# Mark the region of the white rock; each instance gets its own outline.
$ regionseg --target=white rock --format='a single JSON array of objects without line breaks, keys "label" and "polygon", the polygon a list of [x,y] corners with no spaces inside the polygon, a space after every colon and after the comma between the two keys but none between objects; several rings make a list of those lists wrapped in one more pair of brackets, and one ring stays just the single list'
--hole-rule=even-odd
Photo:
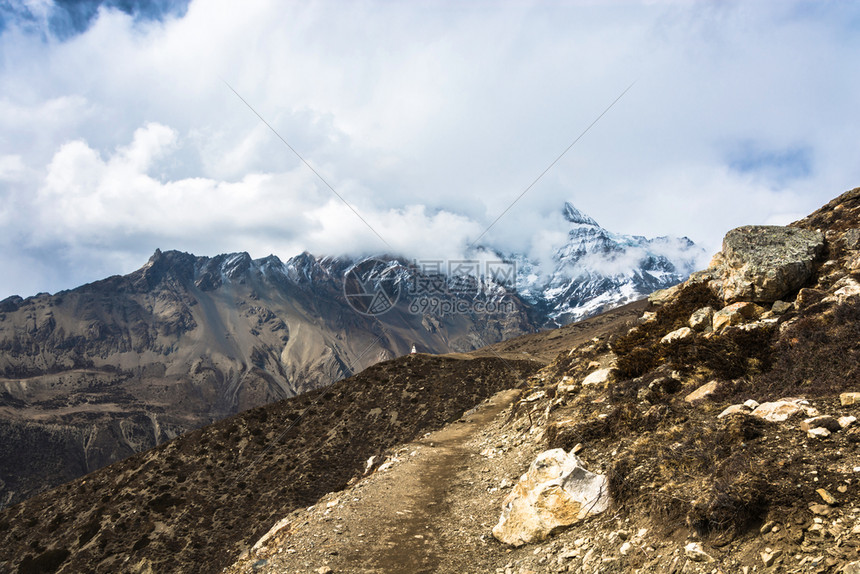
[{"label": "white rock", "polygon": [[607,477],[594,474],[585,469],[578,457],[567,453],[562,449],[553,449],[540,454],[504,501],[502,513],[498,523],[493,529],[493,535],[503,543],[516,546],[545,539],[549,534],[560,527],[577,523],[592,515],[605,511],[609,505]]},{"label": "white rock", "polygon": [[860,392],[845,392],[840,394],[840,401],[842,406],[847,406],[852,405],[856,403],[860,403]]},{"label": "white rock", "polygon": [[860,295],[860,283],[850,276],[846,276],[836,282],[834,286],[835,290],[833,294],[842,299],[853,296]]},{"label": "white rock", "polygon": [[692,404],[703,401],[707,399],[716,392],[719,382],[715,380],[707,383],[699,387],[685,397],[685,402]]},{"label": "white rock", "polygon": [[735,404],[728,407],[721,412],[717,417],[719,419],[733,414],[744,413],[748,413],[749,409],[744,405],[739,404]]},{"label": "white rock", "polygon": [[620,546],[619,551],[619,553],[624,556],[625,556],[630,552],[632,548],[632,544],[629,542],[625,542]]},{"label": "white rock", "polygon": [[257,551],[264,547],[269,540],[283,529],[290,526],[291,520],[287,517],[279,521],[264,535],[258,540],[252,548],[253,551]]},{"label": "white rock", "polygon": [[852,416],[842,416],[844,417],[839,417],[838,422],[841,428],[843,429],[847,428],[852,425],[857,421],[856,417]]},{"label": "white rock", "polygon": [[779,401],[762,403],[757,408],[752,411],[752,415],[771,422],[783,422],[799,414],[804,412],[804,409],[794,401],[781,400]]},{"label": "white rock", "polygon": [[656,320],[656,316],[657,316],[655,312],[653,312],[645,311],[641,317],[640,316],[639,322],[643,324],[651,322]]},{"label": "white rock", "polygon": [[813,428],[808,430],[807,433],[810,437],[815,438],[824,439],[822,438],[827,438],[831,435],[830,431],[823,427]]},{"label": "white rock", "polygon": [[609,378],[612,369],[604,368],[595,371],[591,373],[582,381],[582,385],[587,385],[602,384],[607,382]]},{"label": "white rock", "polygon": [[751,410],[753,410],[759,406],[761,404],[756,401],[752,399],[749,399],[742,404]]},{"label": "white rock", "polygon": [[682,327],[665,335],[661,340],[661,343],[670,343],[674,341],[686,339],[694,335],[694,331],[688,327]]},{"label": "white rock", "polygon": [[369,473],[371,471],[375,464],[377,460],[377,456],[376,455],[369,457],[369,458],[366,462],[364,473],[365,475]]},{"label": "white rock", "polygon": [[684,284],[680,284],[668,288],[655,291],[650,294],[648,298],[649,303],[655,306],[662,306],[673,298],[680,290]]},{"label": "white rock", "polygon": [[733,325],[739,325],[756,319],[762,314],[763,309],[754,303],[748,302],[738,302],[727,306],[714,313],[712,319],[712,326],[714,331],[718,331],[725,327]]},{"label": "white rock", "polygon": [[714,560],[710,555],[705,552],[700,543],[696,542],[691,542],[684,547],[684,552],[686,557],[695,562],[713,562]]}]

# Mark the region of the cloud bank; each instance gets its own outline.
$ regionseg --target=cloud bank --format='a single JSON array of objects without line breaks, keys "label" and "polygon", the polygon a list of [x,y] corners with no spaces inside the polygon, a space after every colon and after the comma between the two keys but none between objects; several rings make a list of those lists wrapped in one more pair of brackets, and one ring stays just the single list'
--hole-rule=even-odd
[{"label": "cloud bank", "polygon": [[[567,199],[611,230],[625,234],[687,236],[713,252],[727,229],[751,223],[785,223],[804,215],[842,191],[860,185],[858,153],[860,77],[851,73],[860,45],[860,7],[847,3],[789,2],[645,2],[357,3],[194,0],[186,4],[115,2],[56,3],[44,0],[0,4],[0,265],[0,296],[58,290],[139,267],[157,247],[209,255],[236,250],[285,258],[305,250],[318,254],[398,252],[416,258],[457,257],[634,80],[636,85],[508,212],[481,242],[544,259],[564,232],[556,215]],[[386,246],[225,85],[226,81],[385,239]]]}]

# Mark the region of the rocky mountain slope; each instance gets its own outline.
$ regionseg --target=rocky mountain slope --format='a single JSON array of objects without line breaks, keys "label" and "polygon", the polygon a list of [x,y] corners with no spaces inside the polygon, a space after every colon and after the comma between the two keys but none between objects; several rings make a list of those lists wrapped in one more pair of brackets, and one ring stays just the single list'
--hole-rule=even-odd
[{"label": "rocky mountain slope", "polygon": [[[251,572],[478,572],[524,574],[543,572],[856,572],[860,566],[860,426],[860,360],[860,191],[846,193],[791,228],[749,227],[731,231],[711,268],[618,314],[494,345],[491,350],[449,357],[411,356],[382,363],[331,387],[253,410],[192,433],[0,512],[0,566],[22,572],[204,571]],[[560,352],[551,362],[516,362],[515,357],[540,355],[541,341]]]},{"label": "rocky mountain slope", "polygon": [[246,253],[206,258],[178,252],[157,252],[143,268],[127,276],[114,277],[65,292],[26,299],[11,298],[0,303],[0,462],[0,507],[153,446],[228,415],[332,383],[378,362],[408,353],[413,344],[428,352],[465,351],[533,330],[528,306],[501,288],[470,294],[436,294],[437,299],[448,303],[470,297],[501,304],[505,313],[476,313],[467,305],[445,316],[410,312],[407,292],[382,316],[357,313],[344,293],[343,274],[355,264],[348,259],[321,259],[305,254],[283,263],[274,257],[253,261]]},{"label": "rocky mountain slope", "polygon": [[[711,266],[678,287],[655,295],[635,326],[577,343],[529,379],[525,388],[497,396],[466,415],[461,422],[396,449],[382,467],[344,491],[330,493],[313,506],[282,516],[227,572],[475,572],[530,574],[541,572],[860,572],[860,430],[856,421],[860,415],[860,187],[787,228],[751,226],[731,231]],[[432,476],[431,481],[416,481],[415,476]]]},{"label": "rocky mountain slope", "polygon": [[[680,281],[690,270],[688,259],[696,251],[687,240],[630,238],[610,233],[567,203],[562,213],[571,228],[567,244],[559,248],[553,272],[544,274],[528,261],[504,269],[499,283],[483,267],[476,277],[427,275],[418,264],[388,257],[366,261],[303,254],[284,262],[273,256],[253,261],[246,252],[208,258],[160,250],[139,271],[52,295],[8,298],[0,303],[0,507],[152,447],[202,425],[244,410],[333,383],[380,361],[407,354],[413,344],[430,353],[467,351],[619,304]],[[611,270],[597,269],[595,261],[611,262]],[[529,285],[521,295],[514,286]]]},{"label": "rocky mountain slope", "polygon": [[234,560],[252,538],[261,536],[277,519],[295,509],[312,504],[321,494],[342,488],[363,474],[370,456],[381,462],[390,448],[458,419],[465,410],[504,388],[517,386],[540,367],[539,363],[498,358],[451,358],[416,354],[376,364],[360,374],[321,389],[241,413],[124,460],[0,512],[0,571],[39,572],[216,572]]}]

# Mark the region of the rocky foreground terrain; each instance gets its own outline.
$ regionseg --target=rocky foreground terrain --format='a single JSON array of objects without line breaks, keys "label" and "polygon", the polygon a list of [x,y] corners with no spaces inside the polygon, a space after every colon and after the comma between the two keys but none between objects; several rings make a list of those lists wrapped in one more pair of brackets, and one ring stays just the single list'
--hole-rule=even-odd
[{"label": "rocky foreground terrain", "polygon": [[731,231],[710,268],[638,305],[551,332],[534,334],[473,353],[443,356],[416,355],[381,363],[337,384],[221,421],[0,512],[0,569],[22,572],[484,572],[504,574],[548,572],[860,572],[860,360],[860,189],[850,191],[791,227],[749,227]]},{"label": "rocky foreground terrain", "polygon": [[711,267],[673,290],[656,293],[635,327],[618,332],[607,331],[564,352],[528,380],[526,387],[494,396],[456,423],[391,452],[383,465],[344,490],[328,494],[314,505],[285,515],[244,553],[227,572],[486,572],[504,574],[550,572],[859,572],[860,544],[860,377],[860,189],[847,193],[791,228],[751,227],[731,231]]}]

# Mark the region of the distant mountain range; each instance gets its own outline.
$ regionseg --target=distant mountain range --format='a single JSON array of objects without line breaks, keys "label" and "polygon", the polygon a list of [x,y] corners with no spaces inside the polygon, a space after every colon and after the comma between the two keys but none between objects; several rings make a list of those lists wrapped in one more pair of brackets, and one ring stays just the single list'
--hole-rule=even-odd
[{"label": "distant mountain range", "polygon": [[483,248],[480,262],[464,275],[437,275],[405,259],[389,257],[362,260],[301,254],[284,262],[274,256],[254,260],[245,252],[205,258],[174,251],[157,251],[141,269],[62,292],[0,301],[0,474],[0,507],[155,445],[197,427],[247,409],[330,384],[378,362],[408,353],[413,346],[426,353],[462,352],[551,326],[570,322],[644,296],[685,279],[701,253],[688,239],[630,237],[609,232],[568,203],[562,213],[570,225],[567,243],[558,247],[549,270],[521,256]]},{"label": "distant mountain range", "polygon": [[519,261],[518,292],[522,298],[541,309],[546,326],[561,326],[641,298],[654,291],[679,283],[695,270],[701,260],[704,251],[687,238],[661,237],[651,239],[614,233],[600,227],[594,219],[580,211],[570,203],[565,203],[561,213],[570,226],[567,243],[556,248],[552,261],[553,268],[541,270],[538,265],[514,254],[507,257]]}]

